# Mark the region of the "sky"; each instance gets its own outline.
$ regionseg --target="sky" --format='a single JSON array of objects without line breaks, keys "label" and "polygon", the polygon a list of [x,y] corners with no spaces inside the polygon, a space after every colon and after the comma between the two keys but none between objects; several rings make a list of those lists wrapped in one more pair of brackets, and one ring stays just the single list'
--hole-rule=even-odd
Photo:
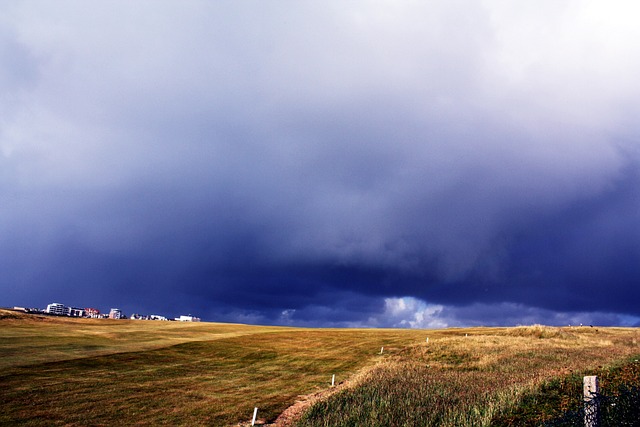
[{"label": "sky", "polygon": [[640,5],[628,1],[550,0],[262,1],[254,0],[20,1],[0,0],[0,306],[44,307],[53,301],[77,307],[120,308],[127,314],[195,315],[209,321],[324,327],[398,327],[431,328],[485,325],[552,324],[640,325],[640,28],[637,24]]}]

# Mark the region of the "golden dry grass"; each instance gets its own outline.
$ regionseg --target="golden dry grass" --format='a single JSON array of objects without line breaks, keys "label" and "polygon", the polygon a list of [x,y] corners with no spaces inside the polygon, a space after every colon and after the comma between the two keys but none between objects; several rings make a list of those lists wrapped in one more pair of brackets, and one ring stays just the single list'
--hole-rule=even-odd
[{"label": "golden dry grass", "polygon": [[490,426],[493,418],[517,403],[524,394],[548,380],[577,371],[586,371],[610,364],[638,353],[638,330],[619,328],[553,328],[537,325],[532,327],[471,329],[452,334],[410,347],[380,364],[353,387],[336,394],[325,401],[315,404],[304,416],[300,426]]},{"label": "golden dry grass", "polygon": [[103,425],[115,423],[146,425],[232,425],[249,420],[254,406],[260,407],[260,419],[272,421],[301,395],[328,388],[333,373],[340,382],[361,368],[375,362],[381,346],[385,346],[387,353],[397,351],[417,340],[423,334],[417,331],[335,330],[317,330],[200,323],[82,320],[22,316],[18,319],[0,319],[0,333],[3,353],[12,355],[5,359],[0,379],[3,386],[0,395],[0,425]]},{"label": "golden dry grass", "polygon": [[70,426],[101,425],[248,425],[255,405],[260,423],[271,423],[302,395],[329,390],[332,373],[339,383],[351,377],[349,386],[313,406],[298,424],[335,426],[426,425],[488,425],[492,417],[516,402],[523,393],[550,377],[609,363],[639,352],[637,330],[618,328],[553,328],[543,327],[450,329],[446,330],[304,329],[206,323],[88,320],[21,315],[0,311],[0,425],[61,425]]},{"label": "golden dry grass", "polygon": [[284,329],[231,324],[146,321],[125,321],[106,319],[87,319],[32,315],[0,309],[0,370],[13,366],[33,364],[39,362],[48,362],[124,352],[149,350],[194,341],[213,340],[250,334],[263,333]]}]

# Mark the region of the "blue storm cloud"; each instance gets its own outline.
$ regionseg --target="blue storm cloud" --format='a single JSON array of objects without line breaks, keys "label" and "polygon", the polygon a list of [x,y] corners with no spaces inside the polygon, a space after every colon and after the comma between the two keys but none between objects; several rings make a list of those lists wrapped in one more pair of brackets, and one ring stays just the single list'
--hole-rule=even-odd
[{"label": "blue storm cloud", "polygon": [[193,313],[206,319],[304,325],[421,327],[543,322],[633,324],[640,313],[634,304],[640,272],[638,112],[639,31],[620,2],[582,5],[569,2],[541,2],[531,9],[494,2],[443,2],[395,4],[285,2],[271,5],[254,2],[113,2],[105,5],[66,1],[53,5],[37,1],[3,5],[0,21],[0,90],[5,95],[0,102],[0,241],[2,305],[44,305],[52,301],[140,312]]}]

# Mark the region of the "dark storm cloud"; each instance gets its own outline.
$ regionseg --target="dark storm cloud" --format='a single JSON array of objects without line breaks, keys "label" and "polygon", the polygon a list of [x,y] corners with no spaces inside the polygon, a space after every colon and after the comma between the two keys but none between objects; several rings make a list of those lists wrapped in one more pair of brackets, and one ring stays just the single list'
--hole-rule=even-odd
[{"label": "dark storm cloud", "polygon": [[0,166],[2,285],[7,305],[43,305],[56,299],[76,305],[117,306],[129,311],[190,312],[209,319],[307,325],[420,327],[471,324],[512,324],[553,319],[553,323],[633,323],[640,259],[637,113],[638,29],[618,2],[606,6],[547,1],[523,8],[497,2],[430,2],[426,4],[339,4],[228,2],[185,1],[98,4],[29,2],[3,7],[0,40],[2,106]]}]

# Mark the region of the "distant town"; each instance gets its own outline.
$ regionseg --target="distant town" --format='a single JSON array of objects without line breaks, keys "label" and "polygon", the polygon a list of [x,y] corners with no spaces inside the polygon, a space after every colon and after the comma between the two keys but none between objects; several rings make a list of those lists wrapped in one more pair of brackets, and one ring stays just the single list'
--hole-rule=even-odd
[{"label": "distant town", "polygon": [[128,316],[123,313],[119,308],[111,308],[108,313],[101,313],[97,308],[82,308],[67,306],[60,303],[51,303],[44,309],[17,307],[13,307],[14,310],[23,311],[27,313],[74,317],[81,318],[112,319],[123,319],[142,320],[165,321],[199,322],[201,319],[191,315],[182,315],[174,319],[170,319],[164,316],[155,314],[145,315],[135,313]]}]

